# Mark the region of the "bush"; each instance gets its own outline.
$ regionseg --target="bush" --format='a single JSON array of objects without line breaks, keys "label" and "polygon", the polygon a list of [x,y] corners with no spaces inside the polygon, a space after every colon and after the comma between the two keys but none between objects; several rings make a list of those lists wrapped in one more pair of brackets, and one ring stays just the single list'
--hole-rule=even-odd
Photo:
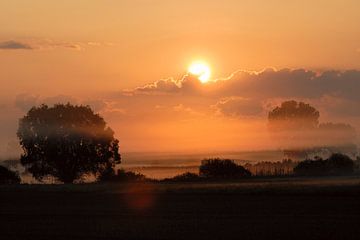
[{"label": "bush", "polygon": [[6,168],[7,167],[0,166],[0,184],[18,184],[22,181],[17,173]]},{"label": "bush", "polygon": [[354,172],[355,165],[353,160],[348,156],[344,154],[336,153],[337,154],[332,154],[328,160],[328,170],[330,174],[350,174]]},{"label": "bush", "polygon": [[316,158],[313,160],[306,160],[298,164],[294,169],[294,174],[302,176],[313,176],[336,175],[344,175],[353,173],[355,165],[352,159],[346,155],[338,153],[331,155],[328,159],[324,160],[321,158]]},{"label": "bush", "polygon": [[251,173],[243,167],[237,164],[232,160],[215,158],[216,159],[209,159],[203,160],[199,169],[199,173],[200,177],[208,178],[223,179],[234,179],[247,177],[251,176]]},{"label": "bush", "polygon": [[138,173],[130,171],[126,171],[123,169],[119,169],[117,172],[117,174],[109,169],[108,173],[107,171],[98,178],[98,181],[103,182],[118,182],[139,181],[144,181],[148,180],[145,175]]},{"label": "bush", "polygon": [[179,182],[193,182],[200,181],[201,179],[199,175],[194,173],[188,172],[182,174],[174,176],[175,177],[171,178],[164,179],[164,181]]}]

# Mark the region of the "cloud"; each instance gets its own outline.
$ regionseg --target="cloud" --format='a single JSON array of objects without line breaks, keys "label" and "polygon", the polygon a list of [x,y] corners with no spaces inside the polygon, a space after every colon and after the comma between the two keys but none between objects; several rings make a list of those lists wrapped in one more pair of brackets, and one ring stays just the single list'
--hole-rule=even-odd
[{"label": "cloud", "polygon": [[264,111],[264,109],[260,101],[239,97],[227,97],[229,98],[224,98],[219,101],[214,105],[213,106],[217,113],[220,113],[226,116],[234,117],[255,116],[260,116]]},{"label": "cloud", "polygon": [[[330,114],[360,116],[360,96],[359,92],[360,86],[360,71],[356,70],[338,71],[334,70],[319,72],[303,69],[283,69],[279,70],[271,69],[267,69],[259,72],[241,70],[234,73],[228,78],[216,80],[205,84],[203,84],[193,76],[189,75],[185,75],[182,79],[178,80],[170,79],[157,81],[149,84],[126,91],[127,95],[139,98],[145,101],[150,100],[149,96],[138,97],[144,95],[152,95],[151,102],[156,105],[162,105],[162,102],[166,102],[170,101],[174,104],[185,104],[193,109],[193,105],[208,104],[215,107],[218,113],[221,113],[226,116],[255,116],[260,114],[262,109],[269,110],[272,105],[276,102],[292,99],[306,101],[322,108]],[[183,95],[189,101],[191,95],[192,102],[185,102],[180,99]],[[158,103],[155,102],[155,96],[158,96]],[[331,99],[335,104],[330,104]]]},{"label": "cloud", "polygon": [[319,102],[319,106],[325,109],[326,109],[327,113],[338,116],[353,117],[360,117],[360,101],[332,95],[326,95],[322,96]]},{"label": "cloud", "polygon": [[71,96],[65,95],[59,95],[47,97],[40,97],[39,95],[35,95],[26,93],[21,93],[23,94],[20,94],[15,97],[15,101],[14,103],[17,108],[25,112],[26,112],[32,108],[32,107],[41,105],[42,104],[52,105],[57,104],[64,104],[68,103],[77,104],[80,102],[77,99]]},{"label": "cloud", "polygon": [[126,94],[150,94],[154,95],[169,94],[182,94],[193,95],[200,94],[203,89],[203,85],[195,76],[191,75],[185,75],[182,79],[178,80],[170,79],[161,80],[150,83],[140,87],[138,87],[132,90],[126,90]]},{"label": "cloud", "polygon": [[108,104],[104,100],[98,99],[94,100],[90,100],[82,101],[83,106],[84,105],[87,105],[91,107],[95,112],[99,112],[107,108]]},{"label": "cloud", "polygon": [[26,50],[46,50],[65,49],[79,51],[87,49],[85,48],[104,47],[110,47],[115,45],[113,43],[101,42],[84,42],[62,41],[45,38],[24,38],[26,39],[15,40],[0,42],[0,49],[9,50],[23,49]]},{"label": "cloud", "polygon": [[289,69],[276,70],[272,69],[267,69],[260,72],[238,71],[233,74],[228,78],[214,81],[207,84],[203,84],[195,78],[187,75],[182,79],[178,81],[172,79],[168,80],[162,80],[148,84],[142,87],[135,88],[132,92],[143,93],[151,92],[156,94],[167,93],[184,93],[195,92],[212,96],[227,97],[235,96],[248,97],[279,98],[293,97],[310,98],[315,98],[324,95],[334,94],[345,97],[360,100],[360,94],[357,93],[360,86],[360,71],[355,70],[341,71],[327,71],[319,73],[310,70],[300,69],[293,70]]},{"label": "cloud", "polygon": [[161,93],[165,94],[178,93],[181,88],[177,82],[178,81],[176,81],[172,79],[164,79],[166,80],[161,80],[151,83],[145,85],[140,87],[135,88],[132,92],[132,90],[127,90],[130,92],[136,93],[151,94],[161,94]]},{"label": "cloud", "polygon": [[51,39],[29,39],[28,41],[32,43],[33,48],[39,50],[45,50],[64,49],[75,50],[77,51],[84,50],[87,44],[88,43],[76,42],[62,41],[58,41]]},{"label": "cloud", "polygon": [[0,49],[7,50],[17,50],[21,49],[25,50],[29,50],[34,49],[28,44],[16,41],[5,41],[0,43]]}]

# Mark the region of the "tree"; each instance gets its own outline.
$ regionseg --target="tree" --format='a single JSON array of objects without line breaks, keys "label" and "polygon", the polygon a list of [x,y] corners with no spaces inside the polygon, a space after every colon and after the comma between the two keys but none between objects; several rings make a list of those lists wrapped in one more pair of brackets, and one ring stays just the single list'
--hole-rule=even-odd
[{"label": "tree", "polygon": [[284,152],[285,157],[289,158],[302,159],[307,158],[312,155],[322,155],[327,156],[332,153],[341,152],[354,155],[357,151],[357,147],[355,143],[356,137],[356,131],[351,125],[342,123],[319,123],[319,113],[315,108],[308,104],[302,102],[290,101],[286,101],[281,104],[281,106],[274,108],[268,115],[268,127],[273,137],[279,144],[279,146]]},{"label": "tree", "polygon": [[251,173],[243,167],[237,164],[233,161],[229,159],[223,159],[216,158],[212,159],[209,159],[203,160],[199,169],[199,173],[200,177],[208,178],[223,179],[233,179],[251,176]]},{"label": "tree", "polygon": [[336,154],[332,154],[328,159],[327,162],[329,174],[341,175],[344,174],[350,174],[354,172],[355,163],[354,162],[350,157],[344,154],[338,153],[334,153]]},{"label": "tree", "polygon": [[297,158],[306,156],[310,146],[313,144],[313,135],[318,126],[320,116],[319,111],[310,105],[302,102],[290,101],[285,101],[279,106],[270,111],[268,115],[268,127],[272,135],[279,143],[285,154],[289,158]]},{"label": "tree", "polygon": [[118,140],[114,138],[114,133],[112,129],[106,126],[106,123],[102,117],[95,113],[87,106],[76,106],[69,104],[59,104],[49,107],[46,105],[31,108],[27,114],[19,122],[19,128],[17,134],[24,152],[21,157],[21,163],[36,179],[41,180],[47,176],[52,176],[65,183],[71,183],[87,174],[99,175],[103,172],[115,167],[121,160],[119,152]]},{"label": "tree", "polygon": [[280,107],[277,107],[270,111],[268,115],[269,124],[269,128],[274,131],[300,130],[304,130],[313,129],[317,127],[319,123],[319,119],[320,115],[319,111],[310,105],[302,102],[297,102],[293,100],[291,101],[286,101],[282,103]]},{"label": "tree", "polygon": [[10,170],[3,166],[0,166],[0,184],[18,184],[22,181],[21,180],[19,176],[16,172]]}]

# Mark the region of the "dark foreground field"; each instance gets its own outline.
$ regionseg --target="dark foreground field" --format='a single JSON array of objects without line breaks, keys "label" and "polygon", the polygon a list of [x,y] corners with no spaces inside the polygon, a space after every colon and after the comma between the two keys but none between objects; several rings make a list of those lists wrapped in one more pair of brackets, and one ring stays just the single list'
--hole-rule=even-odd
[{"label": "dark foreground field", "polygon": [[341,178],[252,180],[239,183],[145,184],[103,184],[69,186],[65,185],[49,186],[42,185],[0,186],[0,239],[108,239],[303,239],[360,239],[360,178],[354,177]]}]

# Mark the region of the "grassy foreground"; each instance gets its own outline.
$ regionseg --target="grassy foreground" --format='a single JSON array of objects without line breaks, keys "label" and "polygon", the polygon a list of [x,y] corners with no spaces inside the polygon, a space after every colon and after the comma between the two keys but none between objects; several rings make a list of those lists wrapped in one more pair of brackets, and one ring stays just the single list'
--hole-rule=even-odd
[{"label": "grassy foreground", "polygon": [[141,184],[135,183],[71,185],[38,185],[0,186],[0,239],[156,239],[320,239],[360,239],[360,177],[337,177],[335,178],[261,179],[251,179],[239,182],[215,183],[151,183]]}]

